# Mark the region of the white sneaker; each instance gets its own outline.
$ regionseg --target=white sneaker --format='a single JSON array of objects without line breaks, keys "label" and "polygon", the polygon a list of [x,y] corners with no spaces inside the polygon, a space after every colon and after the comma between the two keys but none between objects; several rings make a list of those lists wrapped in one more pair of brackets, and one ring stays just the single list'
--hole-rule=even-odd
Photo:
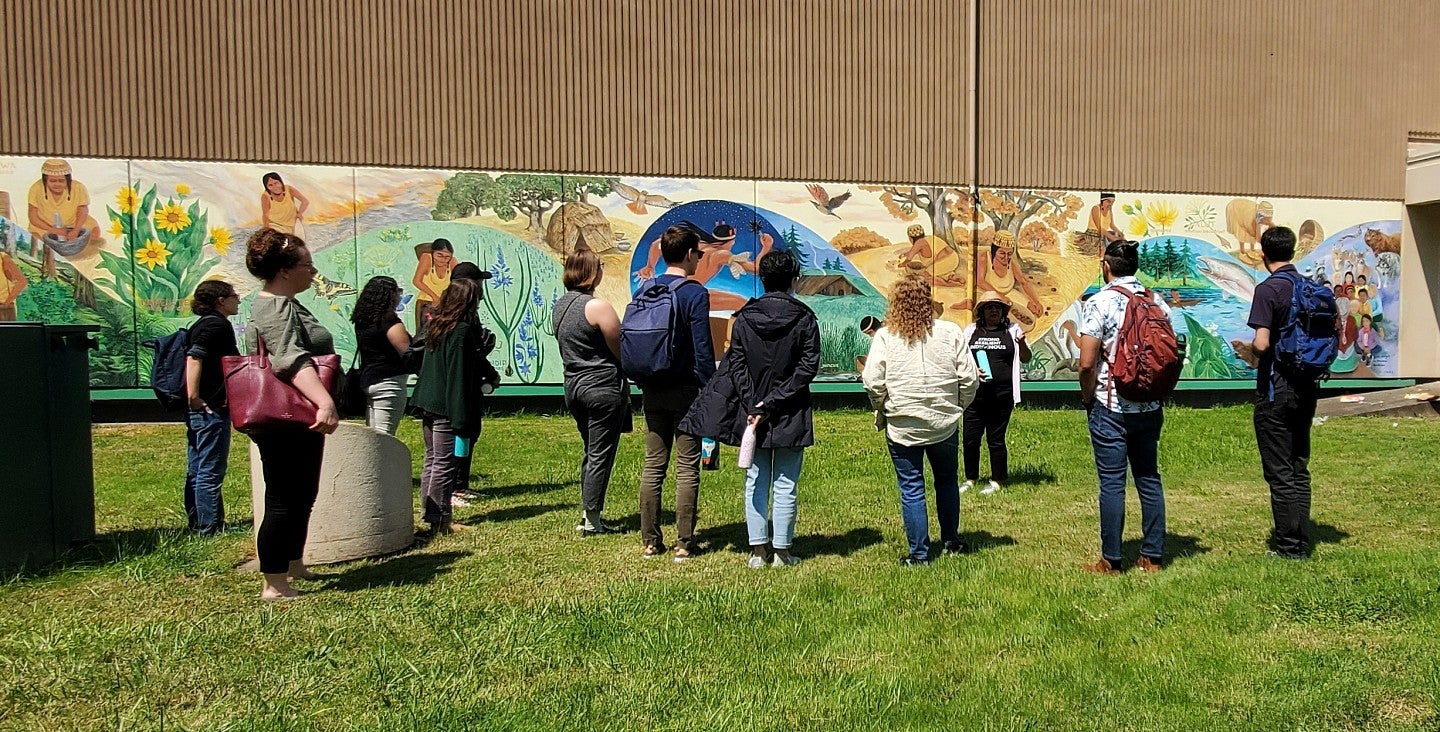
[{"label": "white sneaker", "polygon": [[963,494],[975,486],[975,480],[965,480],[959,487],[959,493]]},{"label": "white sneaker", "polygon": [[755,570],[764,569],[767,565],[766,559],[763,556],[751,555],[746,563],[748,567]]},{"label": "white sneaker", "polygon": [[998,491],[1002,488],[1001,484],[993,480],[989,480],[987,486],[980,491],[981,495],[990,495]]},{"label": "white sneaker", "polygon": [[797,565],[801,562],[800,558],[790,554],[782,555],[778,553],[774,555],[771,566],[775,568],[780,568]]}]

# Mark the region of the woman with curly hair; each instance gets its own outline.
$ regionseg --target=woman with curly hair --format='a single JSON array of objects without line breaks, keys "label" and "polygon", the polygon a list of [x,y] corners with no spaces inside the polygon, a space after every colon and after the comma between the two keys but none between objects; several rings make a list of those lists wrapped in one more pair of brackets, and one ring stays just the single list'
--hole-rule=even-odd
[{"label": "woman with curly hair", "polygon": [[959,539],[959,479],[958,428],[965,408],[973,398],[978,384],[974,359],[958,325],[936,318],[931,282],[924,273],[912,272],[900,278],[893,288],[883,326],[875,333],[861,378],[873,406],[878,410],[897,477],[902,514],[910,551],[900,560],[905,565],[929,564],[931,557],[923,465],[927,459],[934,474],[938,521],[945,553],[964,553],[969,547]]},{"label": "woman with curly hair", "polygon": [[370,279],[362,289],[351,317],[355,332],[361,378],[367,393],[366,425],[394,436],[405,411],[409,373],[403,357],[411,345],[411,337],[396,312],[402,294],[396,280],[387,276],[378,276]]}]

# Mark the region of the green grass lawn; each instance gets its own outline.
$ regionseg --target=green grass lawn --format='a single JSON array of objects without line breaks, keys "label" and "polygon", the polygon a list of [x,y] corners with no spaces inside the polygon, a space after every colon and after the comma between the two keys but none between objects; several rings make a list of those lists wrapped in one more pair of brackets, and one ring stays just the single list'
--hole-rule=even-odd
[{"label": "green grass lawn", "polygon": [[[891,465],[866,413],[822,413],[802,479],[795,569],[746,569],[741,477],[727,448],[722,470],[703,474],[700,525],[709,551],[686,565],[640,560],[636,517],[640,440],[625,438],[607,512],[632,530],[628,535],[577,540],[579,438],[568,418],[527,416],[490,419],[477,452],[475,484],[487,497],[456,515],[474,528],[385,560],[322,568],[325,580],[299,584],[308,596],[284,605],[259,602],[259,577],[234,571],[254,549],[245,530],[208,540],[185,536],[180,503],[184,439],[181,427],[100,427],[94,432],[99,541],[54,567],[0,584],[0,729],[511,729],[781,730],[802,729],[1367,729],[1440,729],[1440,555],[1432,461],[1440,452],[1440,428],[1423,421],[1333,420],[1315,430],[1315,559],[1299,564],[1265,557],[1269,507],[1246,409],[1169,411],[1161,452],[1169,510],[1168,569],[1157,575],[1091,576],[1078,569],[1098,554],[1095,477],[1081,413],[1022,411],[1013,419],[1010,442],[1017,482],[998,495],[962,497],[962,530],[978,552],[920,568],[902,568],[903,534]],[[230,520],[250,526],[245,440],[238,437],[225,492]],[[1139,514],[1132,491],[1126,557],[1137,553]],[[400,434],[418,456],[419,430],[408,420]]]}]

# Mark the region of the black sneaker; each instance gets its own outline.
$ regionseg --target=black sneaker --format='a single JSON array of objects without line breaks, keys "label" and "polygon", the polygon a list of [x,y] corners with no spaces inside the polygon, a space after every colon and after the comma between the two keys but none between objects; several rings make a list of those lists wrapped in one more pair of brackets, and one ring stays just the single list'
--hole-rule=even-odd
[{"label": "black sneaker", "polygon": [[1308,555],[1301,553],[1291,553],[1271,550],[1266,553],[1269,558],[1279,559],[1283,559],[1291,561],[1305,561],[1309,559]]},{"label": "black sneaker", "polygon": [[966,542],[959,540],[953,540],[944,543],[943,550],[945,554],[965,554],[970,553],[971,548]]},{"label": "black sneaker", "polygon": [[903,566],[928,566],[932,561],[928,558],[923,558],[912,555],[908,555],[900,558],[900,564]]}]

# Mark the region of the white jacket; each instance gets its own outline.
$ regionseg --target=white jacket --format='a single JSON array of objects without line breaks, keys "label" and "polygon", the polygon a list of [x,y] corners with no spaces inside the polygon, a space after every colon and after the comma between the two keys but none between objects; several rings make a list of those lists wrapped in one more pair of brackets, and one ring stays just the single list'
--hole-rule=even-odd
[{"label": "white jacket", "polygon": [[978,384],[977,368],[959,326],[945,320],[936,320],[930,337],[910,345],[883,326],[874,336],[862,375],[862,381],[873,406],[884,415],[888,439],[900,445],[915,446],[934,444],[947,438],[958,429],[964,409],[974,397]]}]

